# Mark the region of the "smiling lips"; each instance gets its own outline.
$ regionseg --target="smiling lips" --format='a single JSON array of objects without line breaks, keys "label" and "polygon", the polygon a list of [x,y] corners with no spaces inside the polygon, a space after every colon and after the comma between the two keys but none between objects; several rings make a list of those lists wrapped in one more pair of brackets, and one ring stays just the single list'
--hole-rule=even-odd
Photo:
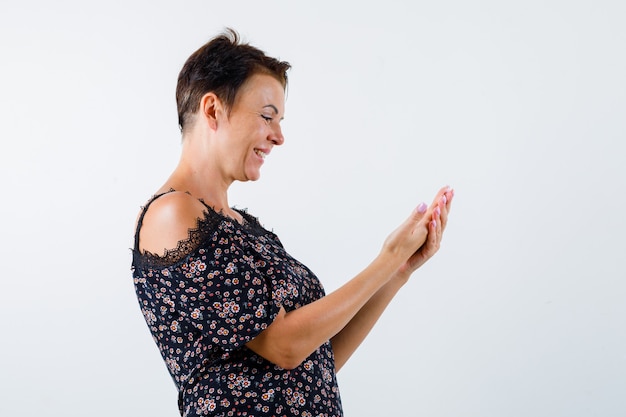
[{"label": "smiling lips", "polygon": [[269,153],[269,151],[265,151],[260,149],[256,149],[255,147],[254,151],[260,158],[264,160],[265,158]]}]

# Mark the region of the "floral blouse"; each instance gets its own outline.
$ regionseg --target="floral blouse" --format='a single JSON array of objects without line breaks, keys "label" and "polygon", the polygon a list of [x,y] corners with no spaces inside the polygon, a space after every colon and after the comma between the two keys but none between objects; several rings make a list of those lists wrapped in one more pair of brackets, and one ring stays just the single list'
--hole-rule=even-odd
[{"label": "floral blouse", "polygon": [[144,208],[137,225],[132,267],[135,288],[142,313],[179,392],[178,404],[182,416],[342,416],[342,407],[335,374],[333,351],[328,340],[295,369],[285,370],[256,354],[245,345],[273,322],[282,306],[289,312],[324,296],[324,291],[315,274],[288,254],[275,234],[263,228],[256,218],[243,211],[239,211],[244,219],[243,225],[206,205],[204,217],[198,220],[197,228],[190,231],[189,238],[162,256],[140,251],[138,237],[145,212],[157,194]]}]

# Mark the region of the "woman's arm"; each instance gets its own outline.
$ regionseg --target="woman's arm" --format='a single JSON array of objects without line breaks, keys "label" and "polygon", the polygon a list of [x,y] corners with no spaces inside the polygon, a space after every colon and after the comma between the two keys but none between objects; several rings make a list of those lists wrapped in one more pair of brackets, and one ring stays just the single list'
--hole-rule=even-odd
[{"label": "woman's arm", "polygon": [[393,272],[401,262],[398,257],[387,254],[381,254],[366,268],[354,278],[335,291],[320,299],[288,313],[282,308],[272,324],[255,338],[245,345],[261,356],[285,369],[291,369],[296,367],[307,357],[320,346],[343,329],[346,325],[377,291],[386,283]]},{"label": "woman's arm", "polygon": [[390,302],[398,291],[408,280],[413,272],[422,265],[438,251],[443,233],[445,229],[453,195],[451,188],[443,194],[437,204],[440,213],[438,219],[434,209],[433,220],[437,222],[436,227],[431,220],[429,235],[424,245],[406,262],[395,272],[390,280],[369,300],[340,332],[331,339],[334,353],[336,371],[340,370],[369,333]]},{"label": "woman's arm", "polygon": [[392,279],[386,284],[369,300],[340,332],[330,339],[333,347],[336,373],[340,370],[364,340],[397,292],[403,285],[401,281]]},{"label": "woman's arm", "polygon": [[[287,313],[282,309],[272,324],[246,345],[261,356],[286,369],[290,369],[297,366],[323,343],[337,335],[362,311],[354,323],[338,341],[342,359],[342,365],[369,331],[397,289],[393,290],[394,284],[387,285],[392,277],[404,269],[419,252],[428,235],[441,236],[441,232],[436,231],[441,228],[440,214],[435,214],[440,200],[448,189],[442,189],[429,209],[415,210],[410,217],[387,238],[379,255],[361,273],[332,293],[312,303]],[[359,323],[371,323],[365,334],[356,330]]]}]

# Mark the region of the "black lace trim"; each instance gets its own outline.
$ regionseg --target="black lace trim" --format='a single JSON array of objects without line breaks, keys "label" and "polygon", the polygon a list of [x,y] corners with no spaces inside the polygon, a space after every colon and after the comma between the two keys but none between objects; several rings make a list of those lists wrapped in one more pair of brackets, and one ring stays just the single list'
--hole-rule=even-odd
[{"label": "black lace trim", "polygon": [[166,249],[163,255],[156,254],[149,251],[143,251],[138,248],[133,249],[133,266],[136,268],[161,268],[171,266],[177,264],[198,249],[204,241],[218,231],[218,227],[222,220],[217,216],[211,215],[209,211],[205,211],[204,217],[198,219],[198,223],[197,227],[189,230],[187,239],[179,241],[176,247],[171,249]]},{"label": "black lace trim", "polygon": [[[188,238],[178,242],[176,248],[170,249],[166,249],[163,255],[141,250],[136,246],[133,250],[133,267],[138,269],[151,268],[162,268],[172,266],[182,261],[202,246],[206,241],[219,231],[220,225],[224,222],[229,222],[238,227],[244,229],[249,233],[257,235],[269,234],[275,237],[274,233],[267,230],[260,224],[257,218],[249,214],[246,209],[241,209],[233,208],[243,217],[243,223],[240,223],[235,219],[224,214],[222,210],[217,211],[211,206],[207,204],[201,199],[198,200],[207,208],[204,212],[204,216],[197,219],[197,227],[188,230]],[[143,208],[143,215],[154,199],[168,193],[165,193],[153,196]],[[140,233],[140,224],[136,231],[136,235]],[[171,189],[167,192],[172,192],[177,190]]]}]

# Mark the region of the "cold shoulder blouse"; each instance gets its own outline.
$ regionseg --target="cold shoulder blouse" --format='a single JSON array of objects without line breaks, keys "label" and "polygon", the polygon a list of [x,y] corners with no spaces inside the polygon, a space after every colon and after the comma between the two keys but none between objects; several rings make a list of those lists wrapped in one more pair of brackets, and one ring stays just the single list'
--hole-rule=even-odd
[{"label": "cold shoulder blouse", "polygon": [[157,195],[143,208],[135,234],[132,267],[135,288],[141,311],[179,392],[179,408],[182,416],[320,416],[329,417],[342,415],[341,402],[336,379],[333,352],[328,340],[293,370],[285,370],[256,354],[245,345],[273,322],[282,306],[289,312],[325,296],[322,285],[310,270],[287,253],[276,235],[262,227],[256,218],[244,211],[238,210],[245,221],[241,224],[206,205],[204,217],[198,219],[197,228],[189,232],[189,238],[161,256],[139,250],[139,233],[146,210]]}]

